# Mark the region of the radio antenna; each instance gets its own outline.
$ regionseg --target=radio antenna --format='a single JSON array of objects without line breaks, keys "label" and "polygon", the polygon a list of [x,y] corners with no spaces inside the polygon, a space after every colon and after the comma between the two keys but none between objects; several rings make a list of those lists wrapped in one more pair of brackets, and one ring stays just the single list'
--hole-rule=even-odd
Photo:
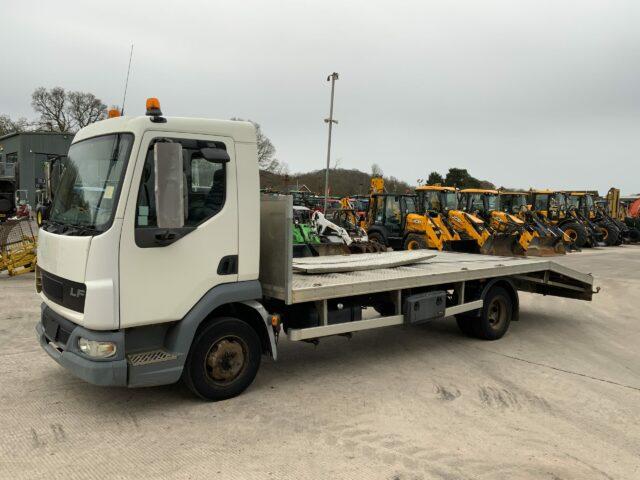
[{"label": "radio antenna", "polygon": [[121,115],[124,116],[125,108],[125,104],[127,91],[130,72],[133,52],[134,44],[131,44],[130,56],[129,61],[126,79],[123,97],[121,112]]}]

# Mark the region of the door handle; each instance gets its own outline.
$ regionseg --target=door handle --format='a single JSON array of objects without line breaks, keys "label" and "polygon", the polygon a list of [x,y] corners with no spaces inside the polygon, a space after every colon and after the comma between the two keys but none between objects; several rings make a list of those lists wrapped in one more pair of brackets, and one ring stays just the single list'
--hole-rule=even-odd
[{"label": "door handle", "polygon": [[238,255],[229,255],[231,256],[226,256],[222,258],[218,266],[217,271],[217,275],[223,275],[238,274]]},{"label": "door handle", "polygon": [[170,243],[174,241],[178,238],[178,233],[174,232],[167,230],[168,231],[161,232],[156,234],[155,237],[156,242],[161,244]]}]

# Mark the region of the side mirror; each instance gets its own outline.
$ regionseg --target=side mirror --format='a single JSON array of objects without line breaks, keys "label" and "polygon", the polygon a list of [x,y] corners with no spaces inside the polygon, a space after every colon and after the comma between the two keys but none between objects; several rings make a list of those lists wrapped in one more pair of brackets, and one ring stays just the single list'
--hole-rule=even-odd
[{"label": "side mirror", "polygon": [[157,226],[161,228],[172,229],[184,227],[184,190],[182,145],[178,143],[170,143],[160,142],[154,144],[155,191]]},{"label": "side mirror", "polygon": [[206,147],[201,149],[200,151],[204,159],[205,158],[208,161],[215,163],[228,163],[230,160],[230,158],[227,151],[223,149]]}]

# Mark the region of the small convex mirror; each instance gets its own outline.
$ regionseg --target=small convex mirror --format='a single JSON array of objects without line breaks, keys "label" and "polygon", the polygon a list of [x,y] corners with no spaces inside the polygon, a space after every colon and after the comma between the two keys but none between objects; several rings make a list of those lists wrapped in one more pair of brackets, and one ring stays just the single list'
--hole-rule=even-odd
[{"label": "small convex mirror", "polygon": [[230,158],[226,150],[219,148],[214,148],[207,147],[199,149],[202,155],[207,161],[214,163],[226,163],[230,161]]},{"label": "small convex mirror", "polygon": [[182,144],[178,143],[159,142],[154,145],[155,191],[157,226],[161,228],[172,229],[184,227],[184,190]]}]

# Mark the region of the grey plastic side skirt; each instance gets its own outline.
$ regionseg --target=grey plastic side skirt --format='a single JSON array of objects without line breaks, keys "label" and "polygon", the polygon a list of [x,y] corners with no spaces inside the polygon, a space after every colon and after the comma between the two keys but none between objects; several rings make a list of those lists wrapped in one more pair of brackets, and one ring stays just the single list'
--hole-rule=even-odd
[{"label": "grey plastic side skirt", "polygon": [[202,321],[214,310],[223,305],[236,302],[243,302],[258,299],[262,297],[262,291],[261,286],[258,280],[248,281],[219,285],[209,290],[176,326],[168,333],[165,345],[170,351],[180,354],[187,354],[189,350],[197,329]]},{"label": "grey plastic side skirt", "polygon": [[[215,309],[225,304],[249,302],[248,306],[254,307],[251,302],[262,297],[262,289],[258,280],[253,280],[219,285],[209,290],[187,314],[184,318],[169,329],[163,347],[177,357],[170,361],[140,366],[130,366],[128,383],[129,387],[159,385],[175,383],[180,379],[186,358],[197,330],[202,321]],[[272,328],[268,328],[272,348],[274,342]],[[258,311],[266,322],[265,317]]]}]

